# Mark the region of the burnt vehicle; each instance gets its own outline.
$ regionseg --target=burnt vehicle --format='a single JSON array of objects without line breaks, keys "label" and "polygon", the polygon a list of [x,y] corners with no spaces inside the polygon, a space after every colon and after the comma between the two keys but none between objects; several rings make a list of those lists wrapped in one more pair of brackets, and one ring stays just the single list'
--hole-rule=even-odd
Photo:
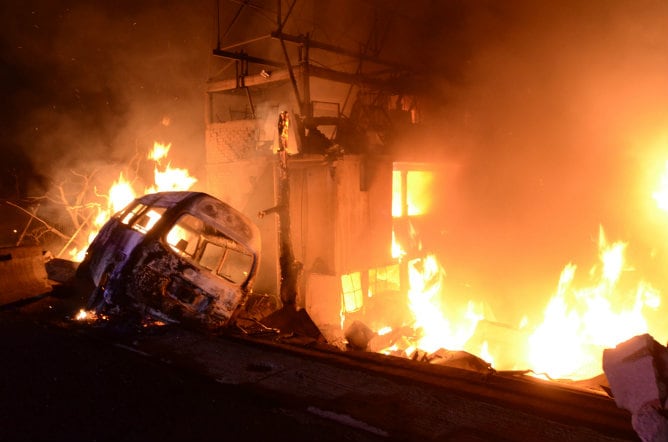
[{"label": "burnt vehicle", "polygon": [[145,312],[165,319],[213,329],[225,326],[233,319],[248,298],[259,263],[260,249],[259,230],[248,218],[229,205],[205,193],[184,191],[150,193],[136,199],[108,220],[87,249],[86,256],[79,266],[76,274],[79,285],[87,287],[88,309],[100,314],[127,310]]}]

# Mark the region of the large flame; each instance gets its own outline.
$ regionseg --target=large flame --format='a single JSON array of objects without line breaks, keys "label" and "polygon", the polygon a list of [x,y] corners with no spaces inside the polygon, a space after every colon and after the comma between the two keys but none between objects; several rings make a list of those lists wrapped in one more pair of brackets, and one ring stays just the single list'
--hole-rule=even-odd
[{"label": "large flame", "polygon": [[[165,144],[155,141],[152,149],[148,154],[146,158],[155,162],[154,171],[154,184],[144,188],[143,194],[165,191],[188,190],[197,182],[196,178],[191,176],[187,169],[173,168],[169,162],[164,168],[160,168],[161,161],[167,157],[172,144]],[[110,217],[128,204],[137,197],[138,193],[132,183],[120,172],[118,179],[111,184],[108,191],[106,207],[99,206],[96,218],[90,222],[87,237],[87,245],[95,238],[99,230]],[[85,247],[81,249],[72,248],[69,253],[73,261],[81,261],[85,256]]]},{"label": "large flame", "polygon": [[[467,342],[473,334],[477,323],[484,317],[480,311],[479,305],[471,300],[464,315],[455,315],[452,306],[445,305],[444,288],[445,272],[434,253],[411,258],[393,231],[392,242],[392,256],[407,267],[408,286],[407,291],[407,302],[413,321],[410,326],[414,331],[413,336],[406,338],[403,353],[408,356],[416,349],[430,353],[442,348],[453,350],[464,349]],[[422,215],[428,212],[431,205],[431,199],[434,177],[431,171],[395,170],[393,174],[393,195],[392,214],[395,219]],[[415,243],[421,249],[421,243],[417,233],[410,222],[401,223],[408,231],[404,238]],[[394,353],[398,345],[393,344],[391,349]],[[386,354],[389,349],[382,349]]]},{"label": "large flame", "polygon": [[649,285],[641,281],[634,287],[627,289],[621,284],[622,275],[630,269],[626,266],[625,259],[626,244],[622,242],[608,243],[602,227],[599,234],[599,252],[600,266],[594,267],[590,273],[590,283],[582,288],[575,285],[576,265],[568,264],[562,272],[557,289],[544,311],[544,319],[531,336],[529,342],[529,359],[532,369],[538,373],[544,373],[553,378],[581,379],[595,376],[601,372],[601,360],[603,349],[612,347],[629,338],[649,331],[644,315],[648,309],[658,309],[660,302],[659,293]]},{"label": "large flame", "polygon": [[422,259],[417,259],[411,262],[409,268],[409,281],[410,285],[408,293],[409,306],[415,319],[414,327],[419,330],[418,348],[430,353],[442,348],[453,350],[464,349],[467,342],[471,337],[479,320],[483,319],[482,313],[476,312],[475,303],[469,302],[467,313],[460,317],[447,316],[448,308],[443,303],[443,279],[445,275],[444,270],[434,255],[429,255]]},{"label": "large flame", "polygon": [[[542,317],[532,327],[525,315],[519,327],[500,324],[486,317],[482,303],[470,299],[465,313],[449,304],[444,282],[445,272],[434,255],[410,258],[394,234],[392,240],[392,256],[406,265],[408,270],[407,307],[414,318],[411,336],[404,337],[403,355],[410,356],[411,351],[433,352],[441,348],[449,350],[465,350],[475,354],[489,362],[498,364],[495,368],[501,370],[524,369],[551,378],[585,379],[600,375],[602,351],[636,335],[651,332],[645,316],[660,307],[660,293],[649,284],[637,278],[637,274],[626,261],[627,244],[621,241],[609,243],[601,225],[598,237],[598,261],[584,277],[577,277],[577,265],[570,263],[565,266],[559,278],[555,292],[546,304]],[[393,214],[395,218],[422,215],[430,207],[429,175],[413,174],[413,189],[407,178],[411,173],[395,171],[393,182]],[[659,207],[668,211],[668,163],[661,189],[653,195]],[[381,351],[396,354],[397,343]],[[487,340],[491,335],[495,338],[494,346]]]}]

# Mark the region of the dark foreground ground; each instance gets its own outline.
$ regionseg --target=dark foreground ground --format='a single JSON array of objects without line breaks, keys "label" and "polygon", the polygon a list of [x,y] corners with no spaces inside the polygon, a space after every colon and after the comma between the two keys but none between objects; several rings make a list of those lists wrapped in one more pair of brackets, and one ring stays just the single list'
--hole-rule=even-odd
[{"label": "dark foreground ground", "polygon": [[372,441],[381,439],[376,435],[317,416],[280,398],[257,394],[242,386],[221,384],[215,380],[133,351],[115,339],[102,339],[67,321],[78,307],[76,300],[59,293],[25,303],[0,308],[0,441],[75,440],[98,441],[203,440],[238,441],[307,440],[330,441]]},{"label": "dark foreground ground", "polygon": [[[68,284],[56,285],[45,293],[16,303],[0,302],[0,441],[144,441],[153,440],[288,441],[440,441],[463,442],[501,441],[584,442],[622,442],[638,440],[630,425],[630,416],[601,391],[593,392],[590,384],[567,385],[543,381],[512,372],[501,373],[478,367],[444,365],[391,357],[371,352],[340,351],[313,337],[312,322],[291,308],[266,317],[257,332],[241,327],[212,335],[173,325],[165,325],[129,312],[109,321],[77,321],[73,317],[85,303]],[[11,267],[12,261],[5,265],[5,286],[10,288],[29,283],[35,277],[20,278],[18,271],[32,268],[27,265]],[[472,361],[468,357],[451,363]]]}]

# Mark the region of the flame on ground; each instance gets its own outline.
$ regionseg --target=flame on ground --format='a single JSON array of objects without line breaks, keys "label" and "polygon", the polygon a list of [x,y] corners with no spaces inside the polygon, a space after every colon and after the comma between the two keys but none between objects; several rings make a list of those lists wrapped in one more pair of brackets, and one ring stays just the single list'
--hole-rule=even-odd
[{"label": "flame on ground", "polygon": [[656,310],[660,304],[660,294],[649,285],[641,281],[630,291],[623,288],[620,283],[623,273],[630,270],[625,263],[626,244],[621,242],[608,243],[601,227],[599,235],[599,252],[600,266],[592,269],[590,286],[577,287],[575,282],[576,265],[568,264],[562,272],[556,292],[545,309],[543,321],[531,336],[529,343],[529,359],[533,370],[538,373],[546,373],[553,378],[583,379],[600,374],[602,353],[605,348],[610,348],[638,334],[647,333],[649,329],[644,313],[649,310]]},{"label": "flame on ground", "polygon": [[[624,276],[634,274],[625,261],[626,244],[622,242],[609,243],[601,226],[599,234],[599,263],[590,270],[586,284],[576,284],[576,266],[570,263],[565,266],[558,281],[556,291],[544,309],[542,321],[532,328],[525,316],[518,328],[496,324],[486,317],[482,304],[469,300],[466,313],[462,314],[446,304],[447,296],[444,287],[445,272],[433,255],[411,261],[409,267],[408,306],[415,321],[409,325],[413,331],[412,335],[403,337],[380,351],[389,354],[402,354],[408,358],[416,349],[430,354],[439,349],[468,351],[491,363],[497,363],[496,370],[530,370],[553,379],[560,378],[573,380],[590,378],[600,374],[602,353],[605,348],[610,348],[636,335],[650,332],[645,316],[648,311],[659,309],[660,293],[642,280],[628,288]],[[386,335],[388,330],[384,329],[375,332],[379,335]],[[493,345],[490,341],[491,337],[497,340]]]},{"label": "flame on ground", "polygon": [[[482,303],[469,300],[466,312],[449,305],[444,283],[446,274],[435,256],[431,255],[406,261],[408,255],[393,233],[392,256],[401,264],[407,265],[409,286],[406,306],[412,314],[413,322],[404,325],[403,336],[396,336],[397,331],[385,326],[378,329],[375,334],[389,345],[376,351],[409,357],[416,351],[432,353],[439,349],[467,351],[493,364],[496,370],[528,370],[552,379],[587,379],[601,374],[602,351],[636,335],[651,332],[646,316],[660,307],[660,293],[648,283],[638,279],[632,267],[626,263],[627,244],[621,241],[609,243],[601,225],[598,238],[599,260],[583,278],[576,278],[577,265],[570,263],[565,266],[558,280],[556,290],[547,303],[541,318],[531,323],[526,315],[517,327],[500,324],[487,315]],[[426,181],[414,188],[421,191],[412,192],[407,186],[409,172],[395,172],[393,182],[393,215],[397,218],[407,214],[420,215],[420,208],[429,208],[429,203],[428,176],[414,175],[416,179],[423,177]],[[653,195],[659,207],[668,211],[668,164],[662,183],[662,189]],[[391,341],[385,337],[396,334]]]}]

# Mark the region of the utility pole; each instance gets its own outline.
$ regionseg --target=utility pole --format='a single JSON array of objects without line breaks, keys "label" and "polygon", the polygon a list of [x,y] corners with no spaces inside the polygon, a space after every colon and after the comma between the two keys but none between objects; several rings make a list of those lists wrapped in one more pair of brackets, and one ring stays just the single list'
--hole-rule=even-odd
[{"label": "utility pole", "polygon": [[280,294],[281,300],[285,305],[290,305],[295,303],[297,291],[297,284],[299,269],[299,264],[295,262],[291,239],[290,226],[290,188],[287,159],[288,159],[288,137],[290,120],[288,111],[282,111],[279,116],[278,123],[278,150],[277,155],[278,159],[279,179],[278,187],[279,187],[277,207],[279,219],[279,251],[280,255],[279,260],[281,276],[280,285]]}]

